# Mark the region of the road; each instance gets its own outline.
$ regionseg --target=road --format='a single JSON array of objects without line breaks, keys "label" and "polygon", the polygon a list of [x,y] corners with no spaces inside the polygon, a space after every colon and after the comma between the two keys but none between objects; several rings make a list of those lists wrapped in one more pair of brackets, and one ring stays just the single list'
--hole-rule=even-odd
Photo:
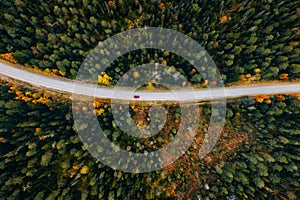
[{"label": "road", "polygon": [[[101,87],[81,82],[57,77],[55,78],[46,76],[25,70],[16,68],[3,62],[0,62],[0,74],[34,85],[77,95],[81,95],[92,96],[102,98],[121,100],[155,101],[180,101],[178,102],[193,101],[210,100],[224,98],[228,99],[243,96],[250,96],[262,94],[296,93],[300,91],[300,83],[278,84],[255,86],[232,87],[207,89],[195,90],[158,91],[160,92],[150,91],[139,91],[117,88]],[[134,95],[138,95],[139,99],[134,99]]]}]

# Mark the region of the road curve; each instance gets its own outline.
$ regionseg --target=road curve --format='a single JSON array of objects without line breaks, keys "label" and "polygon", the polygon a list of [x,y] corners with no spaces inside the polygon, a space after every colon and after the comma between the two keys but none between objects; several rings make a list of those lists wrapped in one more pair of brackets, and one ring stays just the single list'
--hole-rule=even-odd
[{"label": "road curve", "polygon": [[[11,65],[0,62],[0,74],[25,82],[35,85],[76,95],[81,95],[92,96],[100,98],[104,98],[120,100],[130,100],[153,101],[178,101],[182,102],[187,101],[197,101],[230,98],[234,98],[242,96],[250,96],[262,94],[294,93],[300,92],[300,83],[278,84],[255,86],[234,87],[206,89],[187,91],[189,90],[163,91],[158,92],[152,91],[138,91],[116,88],[100,87],[96,87],[96,85],[89,84],[72,80],[66,80],[62,78],[55,78],[46,76],[25,70],[12,67]],[[141,96],[137,99],[134,99],[134,95]]]}]

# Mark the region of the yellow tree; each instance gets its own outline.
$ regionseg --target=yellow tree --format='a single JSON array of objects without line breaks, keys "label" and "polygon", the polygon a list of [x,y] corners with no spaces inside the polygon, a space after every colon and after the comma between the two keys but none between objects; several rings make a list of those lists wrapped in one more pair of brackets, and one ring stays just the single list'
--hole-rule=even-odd
[{"label": "yellow tree", "polygon": [[102,85],[108,86],[112,84],[112,78],[108,76],[105,72],[102,72],[101,75],[98,75],[98,82],[101,86]]}]

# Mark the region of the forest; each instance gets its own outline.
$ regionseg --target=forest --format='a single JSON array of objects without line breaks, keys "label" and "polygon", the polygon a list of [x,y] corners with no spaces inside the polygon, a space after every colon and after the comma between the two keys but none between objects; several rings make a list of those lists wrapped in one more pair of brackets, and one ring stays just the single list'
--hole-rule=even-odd
[{"label": "forest", "polygon": [[[170,165],[159,170],[146,173],[128,173],[106,166],[93,157],[83,144],[74,124],[73,112],[85,110],[93,113],[109,139],[123,149],[134,152],[153,151],[167,145],[176,134],[182,112],[177,104],[163,105],[167,112],[167,122],[160,133],[147,139],[134,138],[127,135],[116,124],[112,116],[112,105],[108,100],[96,99],[88,107],[72,107],[72,100],[52,93],[46,90],[40,90],[21,84],[0,77],[0,199],[32,199],[36,200],[69,199],[193,199],[197,200],[224,199],[263,199],[296,200],[300,195],[300,94],[284,94],[248,96],[227,100],[225,125],[215,147],[204,159],[200,159],[198,153],[208,129],[212,113],[212,107],[209,103],[199,104],[196,111],[201,118],[195,140],[186,152]],[[263,0],[259,1],[249,0],[244,1],[238,0],[193,0],[189,1],[155,0],[148,2],[141,0],[47,0],[43,1],[3,0],[0,5],[0,58],[32,68],[42,73],[76,79],[78,70],[89,53],[105,40],[123,31],[146,27],[159,27],[171,29],[187,35],[199,43],[213,59],[226,86],[275,81],[286,83],[300,79],[300,5],[298,0],[287,1]],[[171,52],[157,49],[142,49],[127,53],[117,59],[100,75],[91,70],[87,72],[102,86],[114,85],[126,72],[136,66],[147,63],[158,63],[169,66],[182,74],[194,88],[205,87],[215,79],[209,77],[210,71],[199,71],[183,58]],[[130,102],[129,108],[133,121],[139,126],[148,126],[150,105],[141,104]],[[132,75],[137,79],[142,76],[138,71]],[[145,89],[156,89],[149,82]],[[95,62],[92,68],[101,69]],[[123,107],[119,104],[118,110],[122,113]],[[191,120],[196,116],[188,116]],[[168,159],[166,154],[163,158]]]},{"label": "forest", "polygon": [[[111,0],[107,1],[85,0],[26,1],[22,0],[10,1],[2,1],[0,16],[3,20],[0,25],[1,40],[0,45],[0,53],[13,53],[15,60],[26,66],[50,72],[54,71],[57,75],[75,78],[78,69],[90,50],[96,47],[98,43],[120,32],[136,28],[151,27],[162,27],[181,32],[192,38],[206,49],[218,67],[225,82],[228,83],[240,80],[245,81],[251,81],[288,78],[292,79],[299,78],[300,69],[299,60],[299,37],[300,33],[299,24],[299,4],[298,0],[290,1],[281,1],[263,0],[258,2],[251,0],[243,1],[231,0],[227,1],[217,0],[212,2],[207,0],[177,1],[168,0],[164,1],[156,0],[151,3],[141,0]],[[115,65],[110,66],[115,70],[109,70],[108,74],[116,79],[130,68],[137,63],[148,61],[152,59],[156,62],[165,63],[178,69],[185,70],[187,77],[195,82],[203,82],[205,78],[195,74],[193,69],[187,66],[183,68],[184,59],[174,59],[172,55],[163,55],[162,51],[155,50],[148,52],[134,52],[123,56],[127,59],[116,60]]]},{"label": "forest", "polygon": [[[1,111],[1,131],[0,135],[1,149],[0,172],[1,186],[0,193],[3,198],[10,199],[159,199],[209,199],[225,198],[230,199],[295,199],[299,194],[299,142],[300,98],[299,94],[291,95],[278,95],[272,96],[262,95],[255,97],[245,97],[229,101],[227,105],[227,115],[224,129],[222,135],[213,151],[201,161],[198,156],[199,147],[207,130],[211,110],[209,105],[201,105],[198,111],[202,118],[196,139],[186,153],[173,163],[165,168],[154,172],[137,174],[118,171],[104,165],[91,156],[84,146],[74,128],[73,123],[70,101],[63,102],[59,99],[52,99],[48,102],[35,102],[31,100],[19,100],[17,93],[27,95],[31,92],[35,97],[39,93],[21,88],[12,83],[2,82],[0,107]],[[140,140],[128,137],[115,125],[113,120],[103,120],[111,118],[111,104],[95,100],[93,107],[101,125],[109,130],[107,137],[116,142],[125,149],[129,147],[136,152],[158,148],[169,142],[172,135],[176,134],[176,120],[180,115],[180,109],[175,105],[167,107],[168,111],[175,120],[169,120],[158,136],[147,140]],[[139,124],[147,123],[147,106],[131,104],[131,111],[135,121]],[[152,140],[155,145],[150,146]]]}]

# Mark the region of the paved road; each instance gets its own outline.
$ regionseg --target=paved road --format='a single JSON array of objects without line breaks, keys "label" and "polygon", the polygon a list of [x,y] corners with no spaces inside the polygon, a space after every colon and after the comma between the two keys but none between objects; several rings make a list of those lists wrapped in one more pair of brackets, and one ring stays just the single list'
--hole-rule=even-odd
[{"label": "paved road", "polygon": [[141,97],[134,100],[153,101],[197,101],[224,98],[233,98],[243,96],[248,96],[262,94],[274,94],[296,92],[300,92],[300,83],[282,84],[277,84],[257,86],[232,87],[222,88],[216,88],[209,90],[205,89],[201,90],[188,91],[180,90],[172,92],[168,91],[155,92],[145,91],[133,91],[117,88],[114,89],[110,88],[96,87],[93,85],[71,80],[66,80],[62,78],[55,78],[42,75],[13,67],[7,64],[0,62],[0,74],[2,74],[12,78],[35,85],[69,93],[81,95],[93,96],[101,98],[105,98],[125,100],[133,100],[135,94]]}]

